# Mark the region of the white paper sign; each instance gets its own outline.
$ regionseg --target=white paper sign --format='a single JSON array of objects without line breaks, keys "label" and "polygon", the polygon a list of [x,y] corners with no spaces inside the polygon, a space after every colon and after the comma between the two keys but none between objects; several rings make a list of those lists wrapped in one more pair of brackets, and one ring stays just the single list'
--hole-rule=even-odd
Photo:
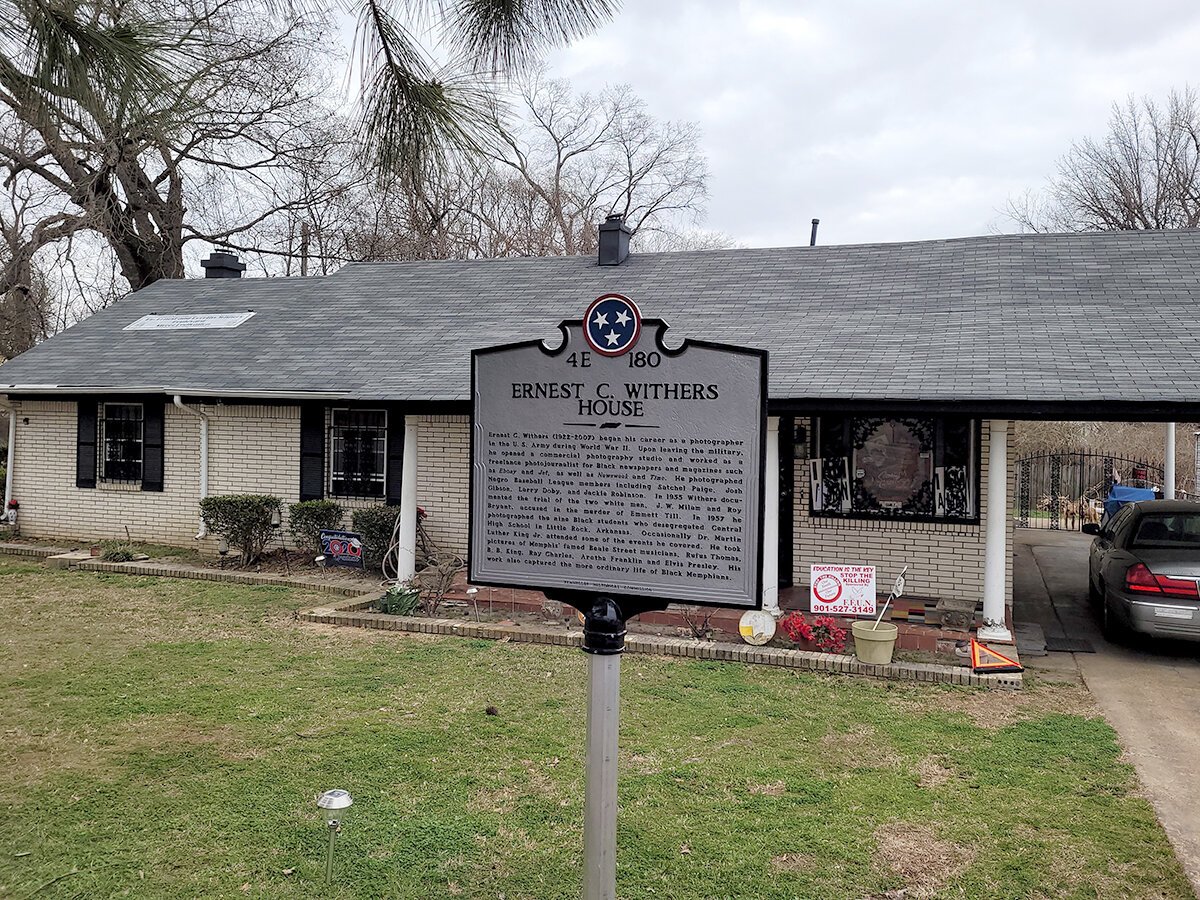
[{"label": "white paper sign", "polygon": [[123,328],[124,331],[137,330],[191,330],[235,328],[247,321],[255,315],[253,310],[235,313],[177,314],[149,314],[138,319]]},{"label": "white paper sign", "polygon": [[838,565],[817,564],[810,567],[810,609],[813,614],[872,615],[876,614],[876,570],[874,566]]}]

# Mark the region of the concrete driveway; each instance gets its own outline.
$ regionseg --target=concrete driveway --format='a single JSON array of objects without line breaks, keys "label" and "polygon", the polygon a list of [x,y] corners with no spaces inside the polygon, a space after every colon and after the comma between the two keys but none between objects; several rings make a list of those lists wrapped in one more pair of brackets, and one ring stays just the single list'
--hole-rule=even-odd
[{"label": "concrete driveway", "polygon": [[1014,565],[1014,617],[1017,624],[1031,621],[1041,625],[1046,635],[1088,639],[1096,649],[1095,653],[1051,653],[1045,657],[1028,659],[1031,670],[1051,673],[1077,670],[1120,739],[1194,887],[1200,895],[1200,645],[1168,643],[1128,648],[1111,645],[1103,639],[1087,599],[1087,565],[1090,537],[1075,533],[1018,529]]}]

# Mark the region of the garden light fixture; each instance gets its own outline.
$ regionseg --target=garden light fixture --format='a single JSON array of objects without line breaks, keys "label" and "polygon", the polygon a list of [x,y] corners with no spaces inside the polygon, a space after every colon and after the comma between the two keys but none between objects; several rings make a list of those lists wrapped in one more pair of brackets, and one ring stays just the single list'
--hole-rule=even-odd
[{"label": "garden light fixture", "polygon": [[321,810],[328,829],[329,839],[326,861],[326,883],[332,883],[334,848],[336,835],[339,831],[353,802],[351,795],[347,791],[339,789],[333,789],[323,793],[316,800],[317,806]]}]

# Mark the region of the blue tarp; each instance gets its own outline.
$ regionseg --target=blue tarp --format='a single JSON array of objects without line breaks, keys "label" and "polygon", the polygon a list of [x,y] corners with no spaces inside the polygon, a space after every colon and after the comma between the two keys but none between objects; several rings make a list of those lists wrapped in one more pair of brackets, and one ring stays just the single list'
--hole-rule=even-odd
[{"label": "blue tarp", "polygon": [[1156,499],[1155,491],[1145,488],[1137,488],[1116,484],[1112,488],[1104,503],[1105,519],[1109,519],[1116,514],[1122,505],[1131,502]]}]

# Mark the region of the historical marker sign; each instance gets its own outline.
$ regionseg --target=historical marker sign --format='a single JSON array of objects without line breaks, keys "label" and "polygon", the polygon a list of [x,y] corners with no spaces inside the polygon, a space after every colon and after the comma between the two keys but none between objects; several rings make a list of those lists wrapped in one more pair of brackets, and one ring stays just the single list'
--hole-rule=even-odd
[{"label": "historical marker sign", "polygon": [[766,410],[767,352],[699,341],[672,350],[663,345],[665,322],[641,319],[635,304],[620,295],[603,295],[588,307],[586,320],[561,323],[565,340],[557,350],[535,341],[474,351],[470,552],[470,579],[474,583],[582,591],[701,604],[756,608],[761,605],[761,529]]}]

